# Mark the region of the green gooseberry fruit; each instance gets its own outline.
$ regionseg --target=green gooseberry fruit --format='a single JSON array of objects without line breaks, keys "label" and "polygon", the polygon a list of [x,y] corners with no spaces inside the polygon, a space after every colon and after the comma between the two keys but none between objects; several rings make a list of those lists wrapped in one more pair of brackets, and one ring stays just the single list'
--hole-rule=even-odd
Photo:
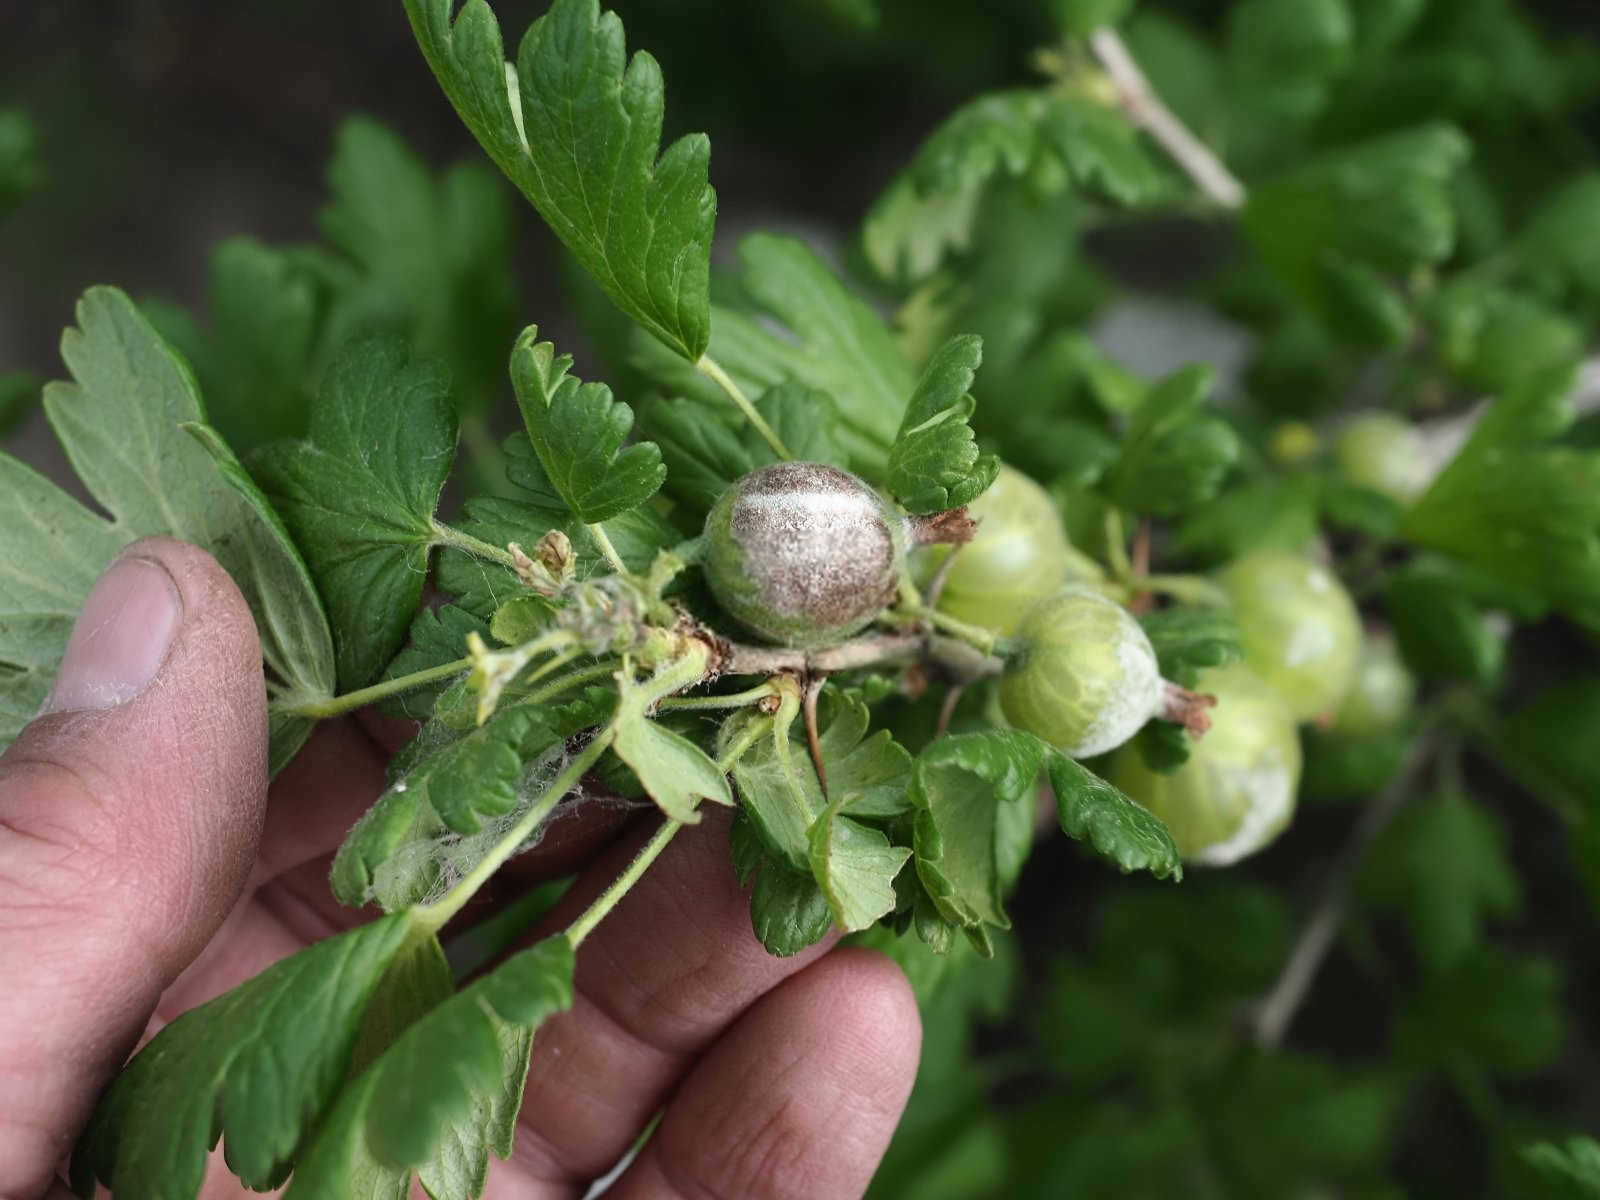
[{"label": "green gooseberry fruit", "polygon": [[1289,421],[1278,425],[1271,434],[1268,445],[1268,452],[1275,462],[1285,465],[1291,465],[1302,462],[1318,452],[1319,440],[1317,433],[1310,425],[1300,421]]},{"label": "green gooseberry fruit", "polygon": [[1319,564],[1285,551],[1261,550],[1239,559],[1223,570],[1218,581],[1229,596],[1240,632],[1245,663],[1281,694],[1298,722],[1333,713],[1344,699],[1353,681],[1362,638],[1360,619],[1353,601],[1335,576]]},{"label": "green gooseberry fruit", "polygon": [[1280,694],[1247,667],[1238,663],[1204,673],[1196,688],[1217,698],[1209,732],[1194,742],[1189,759],[1176,771],[1164,774],[1150,770],[1137,746],[1125,746],[1111,762],[1107,778],[1165,823],[1185,860],[1203,866],[1227,866],[1265,847],[1288,826],[1295,807],[1302,762],[1295,720]]},{"label": "green gooseberry fruit", "polygon": [[837,642],[860,631],[877,617],[897,594],[907,544],[906,520],[867,484],[853,474],[822,463],[782,462],[753,471],[733,483],[708,513],[704,529],[704,571],[710,589],[723,609],[743,626],[773,643],[808,649]]},{"label": "green gooseberry fruit", "polygon": [[1385,732],[1402,724],[1411,712],[1416,690],[1415,680],[1403,662],[1391,638],[1381,634],[1372,634],[1364,638],[1351,688],[1339,708],[1333,724],[1334,732],[1362,736]]},{"label": "green gooseberry fruit", "polygon": [[1017,469],[1002,465],[992,485],[967,508],[978,527],[971,541],[953,551],[943,546],[930,550],[931,566],[953,554],[937,606],[953,617],[1007,637],[1015,632],[1028,610],[1053,593],[1064,580],[1087,580],[1099,577],[1098,565],[1070,545],[1054,501],[1042,486]]},{"label": "green gooseberry fruit", "polygon": [[999,697],[1004,716],[1015,726],[1044,739],[1071,757],[1086,758],[1105,753],[1126,741],[1163,708],[1166,690],[1152,645],[1140,624],[1122,607],[1088,586],[1069,584],[1030,609],[1017,630],[1021,652],[1000,682]]},{"label": "green gooseberry fruit", "polygon": [[1346,424],[1335,442],[1334,458],[1340,472],[1349,482],[1386,496],[1402,506],[1409,506],[1428,487],[1430,471],[1424,438],[1420,431],[1403,419],[1388,413],[1372,412],[1356,416]]}]

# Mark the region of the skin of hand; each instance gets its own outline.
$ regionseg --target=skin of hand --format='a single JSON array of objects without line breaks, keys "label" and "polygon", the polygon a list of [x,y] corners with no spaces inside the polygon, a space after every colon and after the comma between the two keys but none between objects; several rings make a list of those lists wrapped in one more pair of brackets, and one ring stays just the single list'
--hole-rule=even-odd
[{"label": "skin of hand", "polygon": [[[133,544],[103,574],[80,611],[53,695],[0,763],[0,1200],[67,1197],[58,1173],[99,1092],[134,1048],[182,1012],[215,996],[297,949],[372,917],[337,905],[326,883],[331,856],[349,827],[381,791],[388,755],[409,730],[369,714],[325,723],[268,790],[266,697],[253,618],[229,576],[203,551],[167,538]],[[824,944],[790,959],[771,958],[757,942],[729,861],[727,816],[718,811],[682,835],[582,946],[573,1008],[538,1032],[513,1158],[492,1164],[486,1195],[494,1200],[576,1200],[617,1161],[658,1111],[661,1124],[607,1196],[675,1200],[858,1197],[865,1189],[902,1111],[916,1071],[921,1032],[914,998],[899,968],[881,955]],[[577,883],[529,939],[559,930],[619,873],[655,826],[651,817],[601,804],[557,820],[538,849],[515,862],[460,919],[477,921],[531,880],[577,873]],[[204,1196],[244,1197],[216,1156]]]}]

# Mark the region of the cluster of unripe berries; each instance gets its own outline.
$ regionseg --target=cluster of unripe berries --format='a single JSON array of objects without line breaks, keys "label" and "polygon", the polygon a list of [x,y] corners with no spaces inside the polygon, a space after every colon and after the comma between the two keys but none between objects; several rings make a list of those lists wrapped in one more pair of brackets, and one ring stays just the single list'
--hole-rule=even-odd
[{"label": "cluster of unripe berries", "polygon": [[[1117,752],[1104,768],[1111,780],[1166,822],[1186,859],[1224,866],[1264,846],[1289,823],[1302,769],[1297,723],[1316,720],[1363,732],[1397,720],[1410,703],[1410,680],[1388,644],[1364,637],[1356,607],[1333,573],[1308,558],[1282,551],[1259,551],[1232,563],[1216,576],[1242,632],[1243,662],[1207,672],[1198,689],[1216,697],[1211,728],[1178,771],[1155,773],[1129,739],[1162,710],[1171,688],[1162,678],[1152,644],[1135,617],[1099,589],[1104,572],[1071,544],[1050,494],[1022,473],[1004,466],[994,484],[970,507],[978,532],[967,545],[917,551],[917,571],[944,570],[939,609],[1001,638],[1008,662],[997,691],[1004,719],[1079,759]],[[782,463],[753,472],[731,486],[706,519],[704,567],[713,594],[731,617],[764,640],[804,649],[834,644],[864,630],[892,603],[906,578],[915,540],[909,520],[860,478],[817,463]]]}]

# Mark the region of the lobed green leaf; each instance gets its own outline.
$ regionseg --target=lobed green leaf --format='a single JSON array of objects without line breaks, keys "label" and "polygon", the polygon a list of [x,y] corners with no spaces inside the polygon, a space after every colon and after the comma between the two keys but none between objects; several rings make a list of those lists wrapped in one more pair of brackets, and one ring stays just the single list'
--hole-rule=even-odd
[{"label": "lobed green leaf", "polygon": [[[295,547],[219,439],[200,428],[200,441],[184,430],[204,425],[205,413],[193,375],[126,295],[112,287],[87,290],[77,308],[78,326],[64,333],[61,353],[75,380],[46,387],[44,409],[76,473],[113,520],[104,521],[17,460],[0,454],[0,506],[8,515],[0,525],[0,747],[9,743],[36,712],[47,693],[79,607],[98,575],[122,547],[143,536],[171,534],[212,552],[239,585],[255,616],[270,686],[275,693],[317,699],[332,694],[334,654],[321,606]],[[310,729],[304,721],[278,720],[271,729],[270,766],[276,772],[290,759]]]},{"label": "lobed green leaf", "polygon": [[1407,515],[1404,531],[1418,543],[1450,553],[1485,574],[1517,600],[1517,607],[1530,614],[1553,608],[1593,628],[1600,628],[1600,453],[1544,444],[1569,426],[1573,415],[1565,397],[1570,372],[1563,366],[1550,376],[1531,381],[1517,393],[1502,397],[1479,422],[1472,438]]},{"label": "lobed green leaf", "polygon": [[559,0],[526,31],[513,64],[507,64],[498,22],[486,0],[469,0],[452,21],[455,0],[405,0],[412,27],[427,62],[465,125],[617,306],[676,353],[693,363],[705,351],[710,334],[709,256],[716,209],[715,194],[707,181],[709,142],[702,133],[684,136],[657,157],[663,117],[663,85],[657,61],[643,51],[627,60],[622,24],[613,12],[602,13],[596,0]]},{"label": "lobed green leaf", "polygon": [[1162,822],[1105,780],[1064,755],[1052,752],[1048,758],[1048,771],[1062,829],[1070,836],[1085,843],[1125,873],[1145,869],[1158,878],[1180,880],[1183,874],[1178,849]]},{"label": "lobed green leaf", "polygon": [[1361,893],[1369,903],[1396,911],[1409,926],[1418,955],[1431,970],[1445,970],[1456,964],[1477,942],[1486,918],[1513,916],[1520,906],[1520,883],[1507,858],[1504,835],[1486,809],[1458,792],[1450,791],[1419,799],[1407,807],[1373,845],[1364,864],[1360,882]]},{"label": "lobed green leaf", "polygon": [[1455,241],[1455,213],[1450,190],[1451,179],[1469,156],[1469,142],[1452,126],[1437,124],[1401,131],[1332,152],[1252,188],[1242,219],[1244,231],[1267,264],[1336,332],[1361,344],[1389,346],[1410,327],[1384,279],[1402,278],[1417,268],[1440,262],[1450,254]]},{"label": "lobed green leaf", "polygon": [[435,1200],[472,1200],[483,1193],[491,1155],[509,1157],[528,1066],[533,1034],[546,1019],[570,1008],[573,1001],[573,947],[559,935],[523,951],[411,1024],[342,1094],[297,1167],[286,1197],[365,1196],[405,1200],[413,1172]]},{"label": "lobed green leaf", "polygon": [[514,226],[511,197],[491,168],[474,161],[435,174],[393,131],[369,118],[351,117],[340,126],[328,172],[330,202],[318,215],[318,226],[342,260],[322,265],[331,289],[323,336],[331,348],[380,328],[400,333],[420,353],[443,359],[450,371],[453,401],[463,417],[477,419],[502,397],[504,348],[516,336],[518,303],[513,273]]},{"label": "lobed green leaf", "polygon": [[[830,688],[824,692],[818,741],[828,778],[830,795],[838,800],[845,815],[870,819],[895,817],[908,811],[907,787],[912,758],[887,729],[868,734],[870,713],[861,700]],[[759,743],[736,762],[733,771],[745,815],[768,849],[800,873],[811,870],[809,831],[829,807],[796,730],[784,732],[785,745],[780,748],[775,737]]]},{"label": "lobed green leaf", "polygon": [[488,721],[457,737],[438,730],[404,752],[397,778],[347,835],[334,860],[330,880],[335,895],[345,904],[360,905],[376,899],[389,912],[421,902],[470,869],[504,833],[503,825],[539,797],[564,743],[553,714],[526,704],[502,706]]},{"label": "lobed green leaf", "polygon": [[992,483],[1000,465],[994,455],[981,455],[969,422],[976,404],[969,392],[982,358],[982,339],[973,334],[951,339],[935,353],[913,391],[895,441],[889,452],[887,484],[892,494],[912,513],[930,513],[959,507],[973,501]]},{"label": "lobed green leaf", "polygon": [[693,825],[701,819],[698,807],[702,799],[726,806],[735,804],[725,773],[706,753],[686,737],[660,724],[649,715],[648,708],[659,696],[659,691],[629,679],[620,684],[612,750],[635,771],[641,786],[668,818]]},{"label": "lobed green leaf", "polygon": [[787,958],[822,940],[832,928],[834,919],[828,900],[809,870],[797,871],[768,850],[743,811],[735,821],[732,836],[735,871],[741,886],[748,886],[752,875],[756,878],[749,905],[753,932],[770,954]]},{"label": "lobed green leaf", "polygon": [[913,852],[909,847],[892,845],[885,833],[842,815],[843,799],[832,802],[809,828],[807,835],[812,875],[825,896],[835,925],[846,933],[868,928],[896,907],[894,880]]},{"label": "lobed green leaf", "polygon": [[623,447],[634,422],[632,409],[614,399],[608,386],[598,382],[582,383],[570,373],[571,355],[556,356],[553,343],[538,341],[538,327],[530,326],[518,339],[511,356],[511,375],[530,441],[546,479],[572,512],[585,524],[599,523],[644,504],[660,487],[667,474],[656,445],[646,442]]},{"label": "lobed green leaf", "polygon": [[331,618],[340,686],[350,691],[370,683],[398,650],[421,597],[431,548],[439,536],[433,517],[454,457],[457,427],[444,370],[434,362],[414,359],[400,340],[384,335],[349,345],[330,368],[312,412],[308,439],[265,447],[252,458],[251,468],[305,555]]},{"label": "lobed green leaf", "polygon": [[1010,927],[1003,900],[1031,846],[1037,775],[1048,751],[1043,741],[1018,731],[992,731],[947,736],[931,743],[914,761],[910,794],[915,810],[914,842],[916,873],[942,916],[979,939],[986,939],[983,926]]},{"label": "lobed green leaf", "polygon": [[[852,469],[873,479],[882,477],[886,455],[897,434],[914,378],[887,325],[870,304],[847,289],[824,261],[797,238],[755,233],[739,243],[741,307],[715,306],[710,353],[747,394],[759,396],[774,385],[793,378],[834,398],[841,420],[834,434]],[[693,398],[714,412],[727,412],[729,403],[720,390],[688,365],[647,342],[636,346],[634,363],[672,395]],[[773,331],[771,320],[782,326],[782,332]]]},{"label": "lobed green leaf", "polygon": [[362,1032],[363,1017],[389,965],[419,934],[408,917],[397,914],[321,942],[279,962],[237,988],[181,1016],[165,1028],[132,1060],[103,1096],[73,1154],[72,1175],[74,1190],[87,1197],[97,1180],[129,1200],[196,1197],[206,1171],[208,1154],[221,1137],[227,1165],[245,1185],[262,1191],[282,1184],[311,1132],[317,1128],[345,1080]]},{"label": "lobed green leaf", "polygon": [[1101,484],[1111,502],[1136,512],[1167,516],[1183,513],[1214,498],[1239,455],[1239,440],[1225,420],[1207,410],[1207,399],[1216,378],[1210,367],[1192,366],[1180,370],[1156,385],[1132,416],[1123,441],[1121,455]]},{"label": "lobed green leaf", "polygon": [[1523,1159],[1549,1181],[1566,1185],[1566,1195],[1574,1197],[1600,1197],[1600,1144],[1588,1137],[1572,1137],[1560,1146],[1545,1142],[1526,1147],[1522,1152]]},{"label": "lobed green leaf", "polygon": [[1155,650],[1162,677],[1186,687],[1193,687],[1201,671],[1236,661],[1241,655],[1238,626],[1227,609],[1192,606],[1178,606],[1148,613],[1140,617],[1140,623]]}]

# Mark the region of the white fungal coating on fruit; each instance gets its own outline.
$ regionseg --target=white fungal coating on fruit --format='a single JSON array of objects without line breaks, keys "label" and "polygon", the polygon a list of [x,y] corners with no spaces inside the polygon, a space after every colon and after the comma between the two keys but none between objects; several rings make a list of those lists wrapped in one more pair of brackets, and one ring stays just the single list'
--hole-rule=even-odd
[{"label": "white fungal coating on fruit", "polygon": [[1202,866],[1228,866],[1264,847],[1286,828],[1294,810],[1301,769],[1301,750],[1292,715],[1279,693],[1240,663],[1204,674],[1198,688],[1217,697],[1209,733],[1192,745],[1189,761],[1172,773],[1152,772],[1136,747],[1126,746],[1113,760],[1107,777],[1166,824],[1185,860]]},{"label": "white fungal coating on fruit", "polygon": [[999,690],[1002,709],[1011,723],[1042,738],[1076,759],[1096,756],[1122,745],[1162,708],[1164,689],[1154,650],[1141,626],[1124,608],[1092,589],[1081,585],[1067,585],[1029,611],[1017,632],[1024,648],[1015,667],[1004,676]]},{"label": "white fungal coating on fruit", "polygon": [[705,525],[705,577],[720,605],[741,624],[773,642],[798,647],[821,646],[853,635],[868,624],[894,599],[899,583],[905,541],[904,522],[877,493],[855,475],[824,464],[793,462],[764,467],[737,480],[712,508]]}]

